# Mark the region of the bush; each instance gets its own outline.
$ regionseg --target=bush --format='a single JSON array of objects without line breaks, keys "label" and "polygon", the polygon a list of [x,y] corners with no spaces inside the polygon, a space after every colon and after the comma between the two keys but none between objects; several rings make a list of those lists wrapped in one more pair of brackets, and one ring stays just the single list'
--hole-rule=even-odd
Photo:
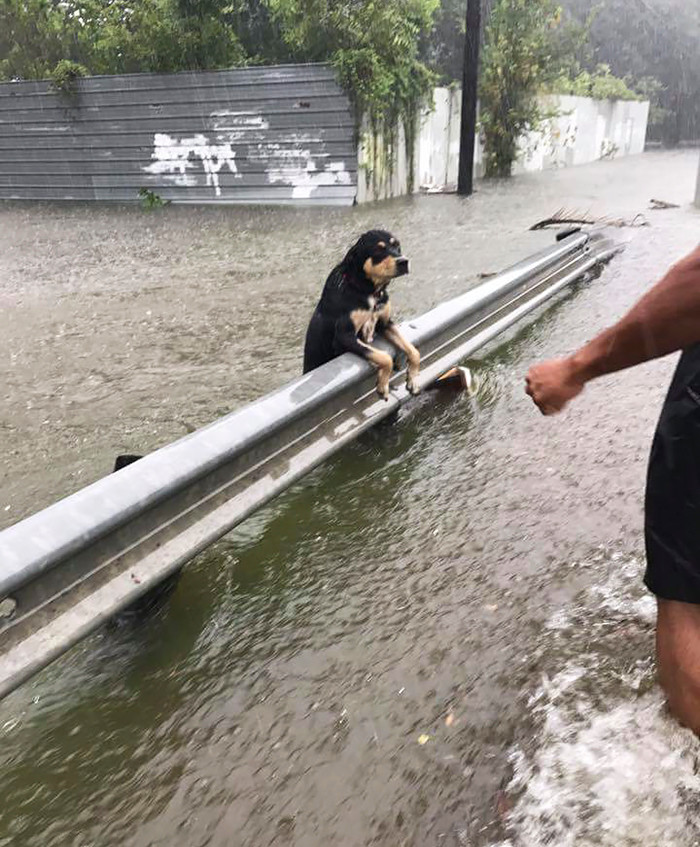
[{"label": "bush", "polygon": [[[353,100],[358,118],[367,117],[373,138],[372,151],[383,147],[382,158],[391,172],[395,150],[395,129],[400,119],[403,123],[408,151],[412,151],[419,109],[430,97],[436,77],[420,59],[421,39],[429,34],[438,0],[281,0],[266,1],[293,57],[303,61],[330,61],[337,70],[340,82]],[[373,180],[380,165],[378,158],[371,169]],[[408,155],[409,170],[414,156]],[[409,184],[413,176],[409,171]]]},{"label": "bush", "polygon": [[592,72],[583,70],[572,76],[563,74],[555,79],[546,90],[550,93],[588,97],[598,100],[640,100],[644,98],[629,86],[627,81],[613,75],[608,65],[601,64]]},{"label": "bush", "polygon": [[554,65],[552,32],[560,23],[559,11],[550,0],[496,0],[486,31],[480,86],[481,109],[480,126],[485,152],[485,176],[490,177],[509,177],[517,152],[518,141],[523,134],[537,127],[548,115],[541,110],[536,97],[549,80]]},{"label": "bush", "polygon": [[76,93],[76,83],[78,79],[83,78],[89,75],[88,70],[82,65],[69,59],[62,59],[56,65],[50,74],[50,86],[57,92],[63,94],[72,95]]}]

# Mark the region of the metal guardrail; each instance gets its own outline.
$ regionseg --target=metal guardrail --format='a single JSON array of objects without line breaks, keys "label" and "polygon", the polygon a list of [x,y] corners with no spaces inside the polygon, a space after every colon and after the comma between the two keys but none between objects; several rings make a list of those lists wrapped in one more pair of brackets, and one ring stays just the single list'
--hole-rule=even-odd
[{"label": "metal guardrail", "polygon": [[[390,400],[381,400],[374,391],[374,369],[357,357],[347,353],[253,403],[95,483],[0,533],[0,697],[5,695],[96,628],[132,603],[340,448],[409,400],[402,369],[393,376]],[[600,262],[607,260],[620,248],[604,236],[576,233],[461,295],[402,325],[402,331],[421,350],[422,364],[419,385],[423,388]]]}]

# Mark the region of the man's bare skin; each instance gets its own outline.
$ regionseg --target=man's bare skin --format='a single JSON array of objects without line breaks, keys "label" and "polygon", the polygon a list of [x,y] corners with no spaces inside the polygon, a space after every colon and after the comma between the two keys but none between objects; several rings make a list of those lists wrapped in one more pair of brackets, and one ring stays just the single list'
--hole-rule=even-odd
[{"label": "man's bare skin", "polygon": [[[672,268],[623,318],[572,355],[533,366],[526,376],[526,391],[544,415],[556,414],[581,392],[590,380],[649,361],[700,343],[700,247]],[[681,723],[700,735],[700,602],[683,602],[657,597],[658,607],[656,649],[659,680],[666,694],[671,711]],[[700,549],[697,549],[697,569],[700,570]],[[700,523],[700,503],[696,519]]]},{"label": "man's bare skin", "polygon": [[591,379],[625,369],[685,348],[700,341],[700,247],[672,268],[619,322],[603,332],[571,356],[542,363],[531,368],[526,376],[526,390],[544,415],[558,413],[572,399],[577,396]]}]

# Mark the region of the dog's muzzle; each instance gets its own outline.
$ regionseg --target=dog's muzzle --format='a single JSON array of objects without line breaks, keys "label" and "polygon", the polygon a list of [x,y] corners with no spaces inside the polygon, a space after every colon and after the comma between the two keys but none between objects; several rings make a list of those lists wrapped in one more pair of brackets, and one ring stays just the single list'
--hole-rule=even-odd
[{"label": "dog's muzzle", "polygon": [[396,277],[400,276],[405,275],[409,273],[409,262],[407,258],[403,257],[396,258]]}]

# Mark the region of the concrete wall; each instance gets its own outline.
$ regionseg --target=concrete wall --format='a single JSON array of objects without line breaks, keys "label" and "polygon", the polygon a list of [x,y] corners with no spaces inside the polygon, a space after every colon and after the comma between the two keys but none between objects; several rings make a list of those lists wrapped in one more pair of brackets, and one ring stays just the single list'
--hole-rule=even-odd
[{"label": "concrete wall", "polygon": [[[360,129],[360,138],[358,146],[357,191],[357,202],[361,203],[384,199],[409,193],[408,187],[411,180],[410,165],[406,144],[404,127],[400,123],[391,139],[386,139],[381,132],[374,129],[365,120]],[[418,181],[414,180],[414,191]],[[415,154],[414,156],[414,174],[415,172]]]},{"label": "concrete wall", "polygon": [[[543,107],[550,111],[558,111],[560,115],[545,122],[540,131],[525,135],[520,142],[520,153],[513,170],[515,174],[583,164],[607,157],[611,158],[644,152],[649,106],[648,102],[628,101],[597,101],[587,98],[568,96],[549,96],[541,98]],[[421,116],[420,127],[414,152],[415,191],[434,191],[453,190],[457,181],[461,100],[461,90],[452,88],[435,88],[434,93],[434,108]],[[395,160],[391,177],[383,180],[381,175],[373,174],[374,184],[364,178],[362,162],[369,158],[367,139],[363,137],[360,142],[358,188],[358,202],[407,194],[409,168],[405,152]],[[475,158],[475,176],[483,176],[483,148],[477,138]]]},{"label": "concrete wall", "polygon": [[[413,153],[413,188],[414,192],[433,186],[439,187],[456,184],[459,147],[459,132],[461,93],[458,89],[436,88],[434,92],[434,108],[421,115]],[[361,129],[358,151],[358,170],[357,203],[369,202],[407,194],[411,174],[410,163],[406,150],[404,128],[400,124],[395,135],[395,143],[386,145],[383,136],[374,132],[366,121]]]},{"label": "concrete wall", "polygon": [[541,130],[527,135],[521,142],[521,154],[514,169],[515,173],[544,170],[550,168],[584,164],[600,159],[638,154],[644,151],[649,108],[649,102],[631,101],[598,101],[588,98],[572,96],[551,96],[541,98],[542,108],[559,112],[558,117],[546,121]]},{"label": "concrete wall", "polygon": [[[434,109],[422,115],[420,132],[417,144],[417,188],[422,189],[456,185],[458,173],[459,145],[461,109],[461,90],[453,88],[435,88],[433,98]],[[482,154],[482,150],[477,137],[477,144],[475,149],[476,165],[475,173],[479,173]]]}]

